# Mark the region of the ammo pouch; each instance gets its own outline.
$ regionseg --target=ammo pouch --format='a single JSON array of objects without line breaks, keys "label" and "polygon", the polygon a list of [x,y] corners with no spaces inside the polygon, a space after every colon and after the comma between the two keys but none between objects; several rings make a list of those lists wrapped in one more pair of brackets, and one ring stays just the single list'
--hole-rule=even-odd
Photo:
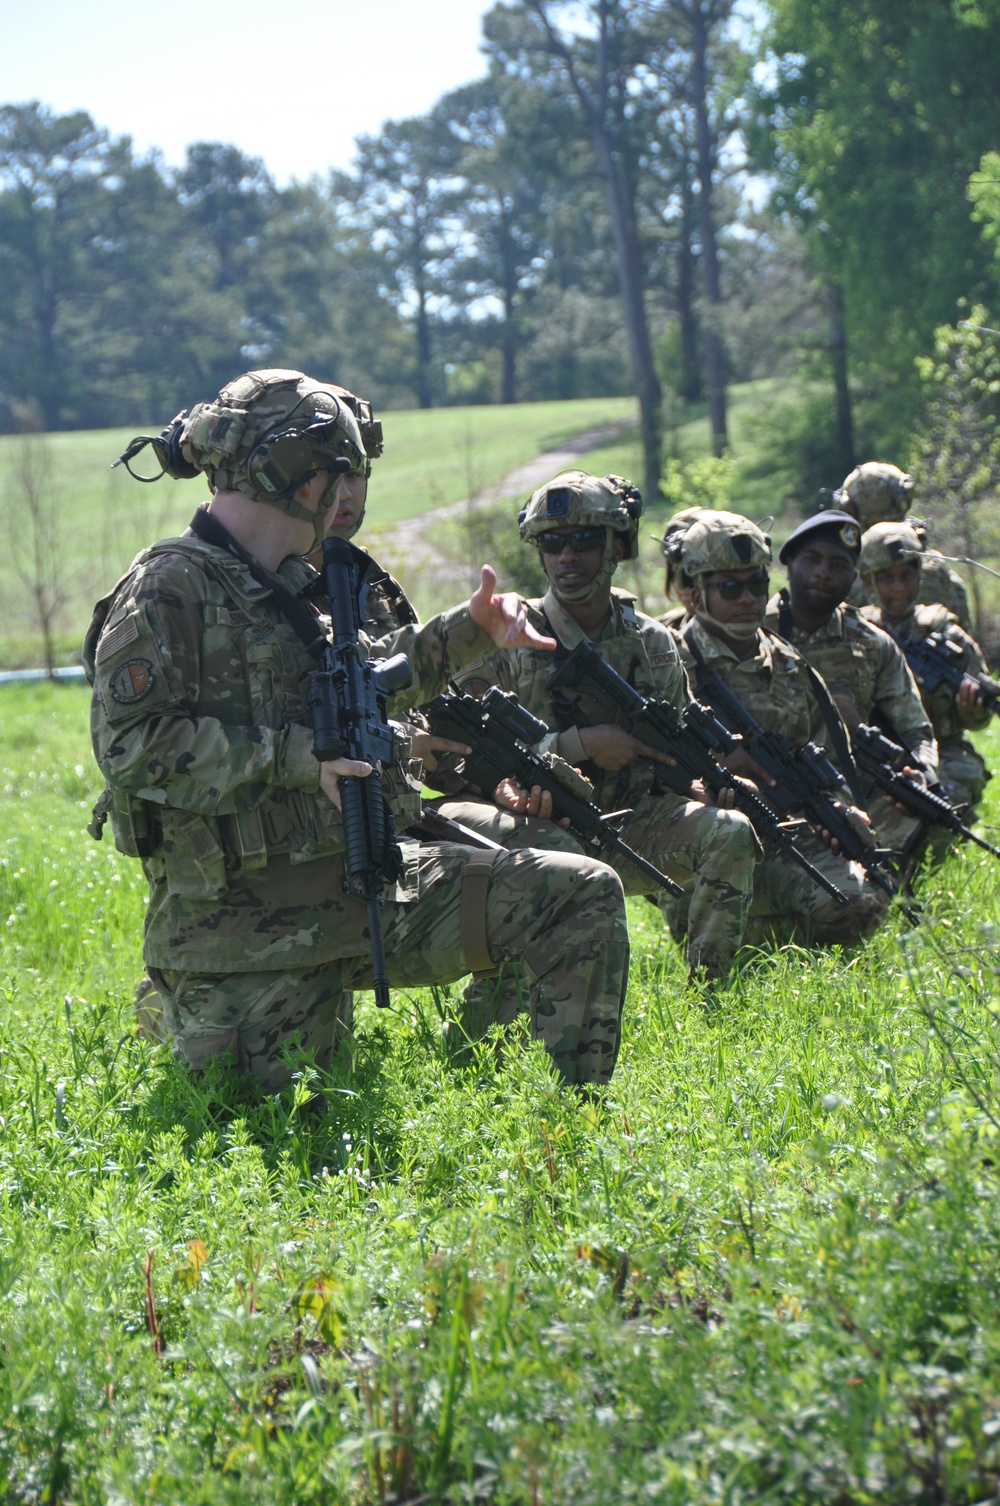
[{"label": "ammo pouch", "polygon": [[169,894],[173,897],[194,900],[220,899],[229,888],[225,853],[221,844],[218,824],[214,819],[192,812],[164,808],[161,814],[164,870]]},{"label": "ammo pouch", "polygon": [[105,823],[110,819],[116,849],[128,857],[147,858],[161,845],[161,830],[157,812],[148,802],[134,798],[122,792],[106,787],[93,808],[91,820],[87,828],[89,834],[97,841],[102,840]]}]

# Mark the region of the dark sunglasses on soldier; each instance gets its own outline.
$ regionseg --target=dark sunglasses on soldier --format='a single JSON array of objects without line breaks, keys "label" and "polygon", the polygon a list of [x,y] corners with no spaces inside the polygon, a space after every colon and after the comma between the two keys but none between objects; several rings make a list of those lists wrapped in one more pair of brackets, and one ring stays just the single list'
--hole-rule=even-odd
[{"label": "dark sunglasses on soldier", "polygon": [[749,591],[754,597],[766,597],[769,589],[769,575],[763,571],[758,571],[742,581],[731,578],[708,582],[712,589],[716,590],[724,601],[733,602],[739,600],[745,591]]},{"label": "dark sunglasses on soldier", "polygon": [[542,553],[550,555],[559,555],[568,543],[576,554],[586,553],[602,547],[605,539],[605,528],[596,526],[573,529],[565,532],[547,531],[536,535],[536,541]]}]

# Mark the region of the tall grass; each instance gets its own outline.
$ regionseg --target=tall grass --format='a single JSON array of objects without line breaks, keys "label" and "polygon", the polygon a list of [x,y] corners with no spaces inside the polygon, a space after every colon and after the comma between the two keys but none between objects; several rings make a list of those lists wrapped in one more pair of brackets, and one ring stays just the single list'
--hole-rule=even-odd
[{"label": "tall grass", "polygon": [[683,965],[651,906],[633,903],[633,966],[621,1063],[606,1098],[588,1106],[558,1088],[540,1047],[461,1041],[455,989],[395,993],[388,1014],[361,1000],[356,1053],[325,1078],[305,1067],[288,1090],[262,1099],[235,1069],[218,1065],[198,1079],[134,1034],[130,996],[140,972],[141,887],[135,867],[83,833],[97,785],[86,747],[86,695],[72,687],[7,690],[0,732],[0,928],[0,1488],[10,1502],[281,1503],[939,1502],[992,1500],[1000,1486],[1000,1218],[996,1031],[998,875],[990,857],[964,849],[924,883],[929,925],[888,928],[857,952],[784,950],[754,956],[711,1014],[685,991]]}]

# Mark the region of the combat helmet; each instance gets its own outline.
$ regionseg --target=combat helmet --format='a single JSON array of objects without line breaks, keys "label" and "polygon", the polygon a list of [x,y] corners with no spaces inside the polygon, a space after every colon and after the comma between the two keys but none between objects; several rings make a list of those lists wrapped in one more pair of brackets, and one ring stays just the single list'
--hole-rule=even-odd
[{"label": "combat helmet", "polygon": [[563,472],[535,491],[517,518],[521,540],[530,543],[543,533],[560,527],[602,527],[605,531],[605,543],[601,569],[594,581],[578,592],[564,593],[571,600],[586,600],[598,592],[617,567],[612,548],[612,537],[616,534],[622,537],[624,546],[623,557],[631,560],[638,556],[638,533],[643,504],[638,487],[617,474],[600,478],[580,470]]},{"label": "combat helmet", "polygon": [[921,568],[924,554],[924,545],[916,529],[909,523],[902,521],[884,521],[870,527],[862,536],[860,558],[858,564],[859,573],[866,578],[871,578],[879,571],[900,563],[913,561]]},{"label": "combat helmet", "polygon": [[690,578],[697,583],[699,578],[712,573],[757,568],[768,569],[772,559],[770,538],[750,519],[732,512],[706,510],[702,516],[694,520],[683,532],[676,535],[675,553],[676,561]]},{"label": "combat helmet", "polygon": [[864,530],[884,521],[900,520],[906,516],[910,509],[914,484],[912,476],[890,463],[867,461],[855,468],[845,479],[841,487],[833,493],[833,502],[836,507],[852,514]]},{"label": "combat helmet", "polygon": [[692,583],[680,563],[680,538],[691,524],[704,514],[711,514],[713,509],[700,506],[693,506],[676,512],[667,519],[662,537],[656,536],[666,563],[665,595],[669,598],[675,590],[688,591]]},{"label": "combat helmet", "polygon": [[334,476],[359,469],[365,462],[365,447],[357,421],[341,390],[316,381],[297,370],[266,369],[249,372],[224,386],[217,399],[183,411],[156,437],[137,436],[119,459],[135,475],[128,462],[148,443],[162,466],[158,476],[136,478],[153,481],[163,474],[185,479],[207,473],[214,491],[233,490],[314,524],[317,548],[322,539],[322,509],[314,513],[295,501],[295,492],[321,470],[329,469]]}]

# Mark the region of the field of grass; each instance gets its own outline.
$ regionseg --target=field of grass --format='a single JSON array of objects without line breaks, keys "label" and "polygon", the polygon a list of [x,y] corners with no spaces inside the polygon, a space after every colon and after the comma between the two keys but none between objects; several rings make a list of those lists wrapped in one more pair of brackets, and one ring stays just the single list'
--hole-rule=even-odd
[{"label": "field of grass", "polygon": [[[371,507],[372,522],[412,517],[496,484],[507,472],[593,426],[630,416],[636,406],[631,398],[611,398],[497,407],[471,407],[384,414],[386,450],[376,468]],[[181,530],[207,492],[201,480],[141,486],[110,463],[132,437],[130,429],[58,434],[47,436],[48,500],[55,504],[54,516],[67,601],[59,621],[59,644],[67,663],[75,656],[95,598],[113,585],[139,547]],[[15,476],[20,439],[0,435],[0,516],[5,524],[0,545],[0,668],[41,663],[39,638],[28,613],[24,591],[13,566],[13,554],[28,549],[26,522],[18,506]],[[154,470],[147,449],[134,464],[141,474]]]},{"label": "field of grass", "polygon": [[[976,848],[958,852],[924,884],[929,923],[915,931],[893,924],[853,954],[790,949],[754,957],[712,1013],[685,992],[683,964],[650,905],[633,902],[633,964],[620,1066],[604,1100],[586,1105],[556,1086],[540,1047],[459,1050],[456,989],[395,994],[389,1013],[361,998],[356,1055],[325,1079],[305,1069],[292,1089],[263,1099],[231,1068],[195,1078],[133,1033],[143,900],[137,867],[83,833],[99,783],[89,758],[84,690],[49,686],[5,689],[0,722],[0,1198],[0,1499],[36,1503],[269,1503],[494,1503],[498,1506],[606,1506],[620,1502],[970,1503],[995,1499],[1000,1485],[1000,1057],[997,1045],[1000,869]],[[987,799],[986,822],[1000,819],[997,791]],[[1000,735],[983,742],[995,765]]]}]

